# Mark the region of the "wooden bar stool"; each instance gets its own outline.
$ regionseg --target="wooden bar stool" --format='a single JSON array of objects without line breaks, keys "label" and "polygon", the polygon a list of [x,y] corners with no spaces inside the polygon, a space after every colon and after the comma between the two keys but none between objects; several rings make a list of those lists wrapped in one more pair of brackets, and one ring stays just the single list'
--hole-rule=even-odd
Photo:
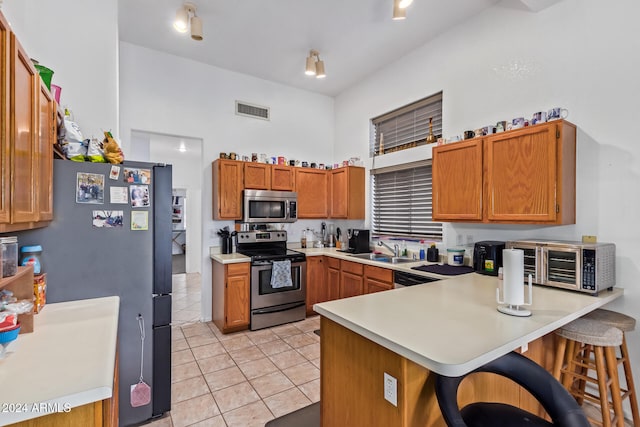
[{"label": "wooden bar stool", "polygon": [[632,414],[633,426],[640,427],[640,418],[636,394],[631,367],[626,340],[626,333],[635,330],[636,319],[630,316],[621,313],[603,309],[596,309],[596,310],[582,317],[584,318],[599,321],[609,326],[615,327],[619,329],[623,332],[622,344],[619,348],[620,357],[617,357],[618,363],[623,365],[626,384],[626,389],[621,389],[623,394],[622,399],[628,397]]},{"label": "wooden bar stool", "polygon": [[[555,332],[559,338],[553,372],[553,376],[565,386],[581,405],[586,400],[600,406],[603,421],[591,418],[590,422],[607,427],[615,426],[624,427],[624,417],[622,411],[622,399],[618,376],[615,349],[623,344],[623,334],[621,330],[595,320],[580,318],[562,327]],[[596,384],[598,391],[597,395],[586,389],[587,382]],[[589,371],[595,372],[595,377],[589,375]]]}]

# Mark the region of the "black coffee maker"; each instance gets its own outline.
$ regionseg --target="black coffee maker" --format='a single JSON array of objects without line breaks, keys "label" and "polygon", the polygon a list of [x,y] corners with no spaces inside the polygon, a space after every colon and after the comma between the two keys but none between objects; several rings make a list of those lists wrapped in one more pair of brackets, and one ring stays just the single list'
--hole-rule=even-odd
[{"label": "black coffee maker", "polygon": [[370,253],[370,234],[368,229],[349,229],[348,232],[348,247],[347,252],[356,254],[361,253]]},{"label": "black coffee maker", "polygon": [[501,241],[483,241],[475,243],[473,258],[473,264],[475,272],[487,275],[497,276],[499,268],[503,266],[502,252],[505,248],[505,242]]}]

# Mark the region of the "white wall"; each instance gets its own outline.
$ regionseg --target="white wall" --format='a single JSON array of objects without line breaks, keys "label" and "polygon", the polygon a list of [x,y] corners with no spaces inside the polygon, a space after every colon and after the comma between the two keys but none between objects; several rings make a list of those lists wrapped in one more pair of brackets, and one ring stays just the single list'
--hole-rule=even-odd
[{"label": "white wall", "polygon": [[[327,163],[333,159],[334,133],[334,111],[332,98],[304,91],[214,67],[122,42],[120,46],[120,132],[123,149],[127,155],[133,130],[200,138],[203,142],[203,169],[199,171],[202,188],[202,295],[204,319],[210,319],[211,272],[209,246],[220,246],[216,231],[226,225],[233,229],[233,222],[212,221],[211,162],[219,157],[220,152],[233,152],[248,155],[254,152],[297,159]],[[235,100],[271,107],[271,121],[264,121],[235,115]]]},{"label": "white wall", "polygon": [[80,127],[85,138],[95,137],[102,140],[104,130],[111,130],[115,137],[118,131],[118,19],[117,0],[4,0],[1,11],[9,21],[14,32],[30,57],[54,71],[52,83],[62,87],[60,104],[73,110],[75,120]]},{"label": "white wall", "polygon": [[[600,241],[615,242],[617,246],[617,284],[625,289],[625,296],[610,307],[637,317],[640,312],[640,228],[637,221],[640,216],[639,176],[640,172],[640,147],[637,136],[637,119],[640,115],[639,93],[640,45],[636,22],[640,12],[640,3],[634,0],[622,0],[608,3],[595,0],[565,0],[541,12],[532,13],[497,6],[487,10],[464,24],[454,27],[437,39],[381,70],[336,98],[336,143],[334,154],[339,159],[346,148],[357,144],[360,157],[366,158],[370,118],[442,90],[443,94],[443,127],[445,136],[451,136],[495,122],[521,116],[531,117],[534,112],[556,106],[568,108],[570,121],[578,125],[577,158],[577,220],[575,225],[556,227],[465,225],[447,225],[445,247],[455,244],[457,234],[470,235],[477,241],[487,239],[505,240],[533,236],[552,238],[579,239],[584,234],[597,235]],[[640,333],[637,329],[628,338],[634,365],[640,367]],[[525,64],[530,71],[512,72],[516,64]],[[430,157],[430,149],[423,148],[419,156]]]}]

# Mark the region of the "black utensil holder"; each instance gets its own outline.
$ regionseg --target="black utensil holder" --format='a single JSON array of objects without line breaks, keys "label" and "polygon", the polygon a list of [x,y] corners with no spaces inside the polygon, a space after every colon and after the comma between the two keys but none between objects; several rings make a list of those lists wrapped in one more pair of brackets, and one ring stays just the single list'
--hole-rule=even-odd
[{"label": "black utensil holder", "polygon": [[234,237],[231,236],[227,237],[221,237],[221,253],[224,254],[231,254],[233,251],[233,238]]}]

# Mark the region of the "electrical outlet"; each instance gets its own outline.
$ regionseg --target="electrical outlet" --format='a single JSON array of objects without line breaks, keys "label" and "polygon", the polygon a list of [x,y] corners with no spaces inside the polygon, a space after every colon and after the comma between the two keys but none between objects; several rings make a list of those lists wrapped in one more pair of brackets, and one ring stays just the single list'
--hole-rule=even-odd
[{"label": "electrical outlet", "polygon": [[528,343],[526,343],[521,346],[521,353],[523,354],[527,352],[528,350]]},{"label": "electrical outlet", "polygon": [[466,236],[466,244],[469,245],[473,245],[474,242],[473,235],[469,234],[467,235]]},{"label": "electrical outlet", "polygon": [[384,375],[384,398],[392,404],[397,407],[397,379],[385,372]]},{"label": "electrical outlet", "polygon": [[456,246],[462,246],[463,244],[463,236],[461,234],[457,234],[456,237]]}]

